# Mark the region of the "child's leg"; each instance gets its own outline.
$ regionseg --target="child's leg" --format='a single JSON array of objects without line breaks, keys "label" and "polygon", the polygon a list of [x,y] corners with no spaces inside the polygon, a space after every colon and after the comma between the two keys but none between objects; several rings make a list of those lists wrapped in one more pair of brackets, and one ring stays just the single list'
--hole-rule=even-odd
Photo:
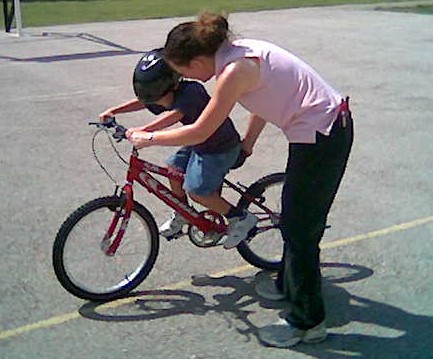
[{"label": "child's leg", "polygon": [[[171,237],[176,235],[182,232],[182,228],[186,223],[185,219],[176,212],[173,212],[171,218],[162,224],[159,228],[159,233],[166,237]],[[167,160],[167,164],[170,171],[176,172],[185,173],[186,167],[189,160],[190,155],[191,151],[187,148],[182,148],[178,151]],[[183,181],[180,181],[174,178],[169,178],[169,181],[172,192],[182,201],[187,202],[187,196],[185,191],[183,188]]]},{"label": "child's leg", "polygon": [[[185,202],[187,202],[187,195],[184,189],[183,188],[183,181],[178,180],[174,178],[169,178],[169,182],[171,191],[180,199]],[[169,171],[183,173],[179,168],[171,166],[168,166],[169,170]]]},{"label": "child's leg", "polygon": [[192,200],[214,211],[227,217],[234,214],[231,212],[235,211],[238,215],[242,213],[221,196],[221,189],[224,178],[238,158],[240,150],[240,146],[226,152],[217,154],[200,154],[196,152],[192,151],[185,173],[185,180],[184,187]]},{"label": "child's leg", "polygon": [[223,215],[228,219],[229,225],[229,231],[224,246],[227,249],[235,247],[248,236],[249,231],[254,227],[258,220],[256,216],[233,206],[220,195],[220,188],[226,175],[239,156],[240,147],[220,154],[211,154],[207,155],[192,153],[185,175],[185,182],[184,187],[187,191],[189,196],[195,201],[216,212]]},{"label": "child's leg", "polygon": [[232,208],[236,208],[231,205],[228,201],[221,197],[218,191],[208,195],[204,196],[200,195],[190,192],[189,197],[194,201],[214,211],[227,217],[228,214]]},{"label": "child's leg", "polygon": [[[182,147],[174,154],[167,160],[167,166],[170,172],[185,173],[191,156],[191,150],[186,147]],[[186,202],[187,200],[186,193],[183,187],[184,181],[180,181],[175,178],[169,178],[170,187],[173,193],[181,199],[182,199]]]}]

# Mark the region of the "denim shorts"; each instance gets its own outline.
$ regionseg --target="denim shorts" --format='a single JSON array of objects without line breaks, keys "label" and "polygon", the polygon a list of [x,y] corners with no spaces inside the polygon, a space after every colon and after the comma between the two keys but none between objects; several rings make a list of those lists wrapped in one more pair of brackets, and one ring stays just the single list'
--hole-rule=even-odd
[{"label": "denim shorts", "polygon": [[168,165],[176,168],[181,172],[185,174],[183,188],[188,193],[193,193],[197,195],[204,196],[210,195],[219,189],[223,182],[224,178],[231,168],[236,162],[240,153],[241,146],[239,144],[227,152],[215,154],[201,154],[188,147],[183,147],[179,150],[166,161]]}]

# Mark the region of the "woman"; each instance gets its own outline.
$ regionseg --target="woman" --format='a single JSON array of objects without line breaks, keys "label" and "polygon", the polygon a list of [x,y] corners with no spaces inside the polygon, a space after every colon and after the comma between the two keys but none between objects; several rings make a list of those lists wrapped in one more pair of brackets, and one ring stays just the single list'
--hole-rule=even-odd
[{"label": "woman", "polygon": [[268,121],[282,130],[289,142],[289,155],[282,198],[282,211],[281,230],[284,241],[283,265],[276,282],[269,288],[262,288],[259,294],[272,299],[289,300],[291,309],[286,318],[273,325],[259,329],[259,337],[265,344],[280,347],[290,347],[302,341],[307,343],[321,341],[326,338],[325,315],[322,294],[319,255],[319,245],[326,223],[326,219],[344,173],[353,140],[353,126],[347,102],[343,101],[342,96],[324,81],[313,69],[291,53],[271,43],[248,39],[232,40],[227,20],[222,16],[205,12],[195,21],[183,23],[172,29],[167,38],[165,46],[166,59],[171,66],[185,77],[206,81],[216,75],[216,85],[213,96],[196,122],[178,129],[154,132],[149,140],[146,134],[130,140],[138,147],[157,145],[192,145],[202,142],[218,129],[237,101],[250,112],[249,124],[243,143],[243,150],[250,155],[257,139]]}]

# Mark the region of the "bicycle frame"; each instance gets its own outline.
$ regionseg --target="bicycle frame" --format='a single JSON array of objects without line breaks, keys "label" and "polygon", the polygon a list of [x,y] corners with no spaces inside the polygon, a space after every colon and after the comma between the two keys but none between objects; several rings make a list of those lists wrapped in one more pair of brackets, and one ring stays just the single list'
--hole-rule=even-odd
[{"label": "bicycle frame", "polygon": [[[192,225],[195,226],[204,233],[214,232],[222,234],[227,233],[227,225],[223,222],[219,223],[211,220],[205,217],[204,213],[200,213],[179,198],[167,187],[154,177],[151,173],[167,178],[182,181],[184,177],[182,173],[171,171],[166,167],[162,167],[145,160],[138,158],[138,151],[134,148],[130,156],[128,171],[125,184],[122,188],[122,193],[125,197],[125,206],[122,206],[121,210],[117,211],[108,230],[103,239],[101,246],[107,255],[111,256],[115,254],[127,227],[134,204],[133,187],[134,182],[138,182],[150,192],[155,195],[166,204],[179,213]],[[225,179],[224,183],[264,211],[267,215],[274,216],[277,215],[262,204],[253,196],[243,191],[237,186]],[[119,221],[123,217],[119,230],[113,242],[109,245],[109,240],[112,236],[117,226]]]},{"label": "bicycle frame", "polygon": [[207,219],[200,213],[177,197],[171,190],[155,178],[149,173],[154,173],[170,179],[174,179],[179,181],[183,181],[183,174],[169,170],[168,168],[159,166],[142,159],[138,158],[137,154],[133,152],[130,158],[130,165],[127,176],[125,187],[130,187],[131,198],[128,200],[132,200],[132,186],[135,180],[177,212],[181,214],[187,221],[198,228],[205,233],[212,231],[223,233],[227,231],[227,227],[224,223],[218,224]]}]

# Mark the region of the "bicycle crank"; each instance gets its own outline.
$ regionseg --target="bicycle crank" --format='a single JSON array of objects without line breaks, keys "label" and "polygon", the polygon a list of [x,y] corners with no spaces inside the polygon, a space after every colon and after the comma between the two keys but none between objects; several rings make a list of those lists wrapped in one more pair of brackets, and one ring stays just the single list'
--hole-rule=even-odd
[{"label": "bicycle crank", "polygon": [[[215,246],[220,244],[221,239],[226,233],[221,233],[215,232],[205,233],[195,226],[190,225],[188,229],[188,236],[191,242],[195,245],[199,247],[210,247]],[[208,220],[212,221],[216,224],[224,224],[224,218],[223,216],[212,211],[205,211],[201,212],[202,216]]]}]

